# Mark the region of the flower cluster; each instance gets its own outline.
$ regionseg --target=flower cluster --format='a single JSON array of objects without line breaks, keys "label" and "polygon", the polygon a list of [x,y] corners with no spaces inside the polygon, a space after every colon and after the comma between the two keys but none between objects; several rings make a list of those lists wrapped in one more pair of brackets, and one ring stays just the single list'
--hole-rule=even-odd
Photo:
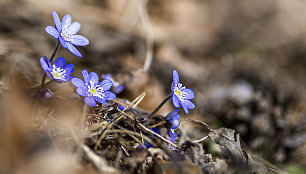
[{"label": "flower cluster", "polygon": [[[50,60],[45,56],[40,58],[41,66],[45,73],[42,81],[41,88],[45,87],[44,86],[45,77],[48,76],[53,81],[62,82],[66,82],[70,81],[76,87],[76,91],[80,96],[84,97],[84,102],[91,107],[96,107],[97,102],[106,105],[108,105],[107,101],[115,99],[117,97],[114,93],[118,94],[124,90],[125,86],[116,81],[111,74],[102,74],[103,79],[100,83],[98,73],[92,72],[89,74],[87,70],[82,70],[83,80],[72,76],[71,75],[74,69],[74,65],[70,63],[66,65],[66,60],[62,57],[58,57],[52,65],[52,61],[56,54],[61,44],[63,48],[70,50],[69,51],[73,54],[79,57],[82,57],[81,53],[74,46],[85,46],[90,43],[86,37],[77,34],[81,27],[80,22],[72,22],[71,16],[67,13],[61,20],[56,12],[52,10],[52,15],[54,20],[55,26],[47,26],[45,29],[46,32],[58,40],[57,46]],[[179,75],[177,71],[173,69],[173,81],[171,87],[171,94],[149,115],[148,119],[151,119],[164,104],[172,97],[172,102],[175,108],[180,108],[181,106],[187,115],[189,113],[188,109],[192,109],[196,107],[190,100],[194,98],[194,93],[191,89],[187,88],[181,84]],[[177,134],[173,131],[180,126],[180,120],[179,109],[176,110],[171,112],[165,117],[166,125],[171,124],[171,127],[167,126],[169,137],[167,139],[173,143],[176,141]],[[51,91],[46,89],[40,89],[39,97],[51,98],[53,95]],[[157,133],[162,126],[165,127],[163,124],[151,129]],[[120,111],[125,110],[123,105],[117,104]],[[144,141],[144,145],[148,148],[152,146],[148,142]],[[111,87],[113,92],[110,91]],[[128,111],[128,108],[124,111]]]},{"label": "flower cluster", "polygon": [[[194,98],[194,92],[190,89],[187,88],[180,83],[180,79],[177,71],[173,69],[173,81],[171,86],[172,96],[172,100],[174,107],[178,108],[182,106],[186,114],[188,114],[188,109],[192,109],[196,107],[195,106],[190,100]],[[179,110],[179,109],[176,110],[171,112],[166,116],[166,120],[170,122],[171,124],[171,128],[168,128],[169,139],[173,144],[176,140],[177,134],[173,131],[176,129],[180,126],[180,115],[178,114]]]},{"label": "flower cluster", "polygon": [[[84,83],[81,79],[70,76],[74,69],[74,64],[66,64],[66,60],[62,57],[56,59],[53,65],[51,65],[54,56],[56,55],[59,45],[58,45],[53,54],[50,60],[46,57],[42,57],[40,60],[41,66],[49,78],[58,82],[67,82],[71,80],[72,84],[77,87],[76,92],[80,95],[84,97],[84,102],[88,105],[93,107],[96,106],[96,102],[98,102],[107,105],[107,100],[112,100],[116,98],[116,95],[108,90],[112,87],[113,83],[112,80],[106,79],[99,83],[98,75],[94,72],[88,74],[87,70],[83,70],[82,72],[84,79]],[[68,14],[65,15],[61,22],[58,14],[54,11],[52,11],[52,15],[55,23],[55,27],[51,26],[47,26],[45,29],[46,32],[57,39],[62,46],[78,57],[82,57],[81,53],[72,45],[81,46],[85,46],[89,44],[88,39],[83,36],[75,34],[80,30],[81,26],[79,22],[72,22],[71,16]],[[45,79],[43,78],[42,87]],[[117,86],[121,89],[123,87]]]},{"label": "flower cluster", "polygon": [[[173,81],[171,86],[172,96],[171,94],[172,100],[172,104],[173,102],[174,107],[179,108],[181,105],[184,110],[187,115],[188,113],[188,109],[192,109],[196,107],[195,106],[190,100],[194,98],[194,93],[191,89],[187,88],[180,83],[179,73],[175,70],[173,70]],[[173,144],[176,140],[177,134],[173,131],[176,129],[180,126],[180,115],[178,114],[179,110],[179,109],[176,110],[171,112],[166,116],[166,120],[170,122],[171,124],[171,128],[168,128],[169,139]],[[161,104],[162,105],[166,102],[163,102],[169,99],[168,96]]]},{"label": "flower cluster", "polygon": [[[179,73],[175,70],[173,70],[173,81],[171,86],[172,96],[172,102],[174,106],[174,107],[179,108],[181,105],[187,115],[189,113],[187,109],[191,109],[195,108],[195,106],[190,100],[194,98],[194,93],[191,89],[187,88],[180,83]],[[178,114],[179,110],[179,109],[176,110],[171,112],[166,116],[166,120],[170,122],[171,123],[171,127],[168,131],[169,137],[171,142],[175,142],[177,135],[174,131],[176,129],[180,126],[180,115]]]}]

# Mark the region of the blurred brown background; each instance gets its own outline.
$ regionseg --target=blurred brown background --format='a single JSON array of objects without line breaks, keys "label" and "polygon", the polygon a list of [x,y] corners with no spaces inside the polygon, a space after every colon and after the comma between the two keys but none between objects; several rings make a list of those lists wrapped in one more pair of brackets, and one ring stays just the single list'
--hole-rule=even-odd
[{"label": "blurred brown background", "polygon": [[[44,28],[48,25],[55,25],[50,11],[55,10],[61,18],[66,14],[70,14],[73,20],[81,23],[82,27],[79,33],[87,37],[91,43],[87,46],[79,48],[84,58],[77,58],[65,49],[60,49],[58,55],[75,64],[77,68],[73,75],[80,77],[80,72],[83,68],[99,73],[113,73],[127,82],[127,89],[119,97],[131,100],[146,91],[146,97],[139,105],[150,112],[169,94],[173,68],[178,70],[183,84],[195,91],[196,98],[192,100],[197,106],[190,114],[181,116],[205,121],[215,127],[226,127],[234,129],[243,137],[245,147],[269,162],[282,168],[306,165],[305,135],[306,71],[306,1],[292,0],[255,0],[251,1],[201,0],[68,0],[0,0],[0,77],[5,87],[14,71],[24,74],[27,84],[34,85],[39,83],[42,73],[39,62],[40,56],[51,56],[56,43],[54,38],[45,33]],[[141,73],[130,78],[125,76],[126,72],[134,72],[141,69],[150,50],[153,54],[153,60],[148,73]],[[185,122],[182,126],[191,137],[202,138],[204,133]],[[165,114],[174,109],[170,101],[159,113]]]}]

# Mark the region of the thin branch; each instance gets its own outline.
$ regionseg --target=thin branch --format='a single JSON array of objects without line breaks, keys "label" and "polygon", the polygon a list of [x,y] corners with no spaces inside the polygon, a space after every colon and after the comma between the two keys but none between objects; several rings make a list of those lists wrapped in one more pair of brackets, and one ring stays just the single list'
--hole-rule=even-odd
[{"label": "thin branch", "polygon": [[116,123],[122,118],[123,118],[124,115],[121,115],[118,117],[112,122],[107,126],[109,127],[107,127],[99,138],[98,141],[95,146],[94,149],[96,151],[98,147],[99,147],[101,142],[105,137],[106,135],[114,125]]},{"label": "thin branch", "polygon": [[[130,135],[133,139],[134,137],[134,140],[136,135],[137,136],[139,137],[143,137],[145,140],[146,141],[156,147],[156,145],[150,138],[146,136],[142,136],[140,133],[124,129],[120,130],[109,130],[108,133],[124,133]],[[142,142],[140,142],[142,141],[138,139],[137,141],[135,140],[135,141],[139,143],[141,145],[145,148],[146,148]],[[135,135],[135,136],[133,136],[131,135]]]},{"label": "thin branch", "polygon": [[142,93],[142,94],[132,101],[132,108],[134,108],[142,101],[145,96],[145,92]]},{"label": "thin branch", "polygon": [[107,164],[107,161],[100,156],[99,156],[92,151],[89,147],[83,144],[82,147],[83,150],[87,156],[97,168],[101,173],[108,173],[113,174],[118,173],[118,170]]},{"label": "thin branch", "polygon": [[193,141],[193,143],[200,143],[200,142],[205,140],[209,137],[207,136],[206,136],[201,139]]},{"label": "thin branch", "polygon": [[154,36],[150,20],[148,16],[147,9],[146,7],[147,1],[141,0],[139,0],[136,7],[142,24],[146,33],[146,49],[147,47],[146,53],[146,57],[142,71],[143,72],[147,72],[149,69],[151,65],[153,58],[153,48]]},{"label": "thin branch", "polygon": [[163,121],[158,123],[154,125],[153,125],[150,127],[151,129],[162,125],[166,123],[166,121]]},{"label": "thin branch", "polygon": [[189,119],[184,119],[181,121],[187,121],[196,123],[202,125],[208,129],[209,130],[211,130],[210,126],[206,123],[202,121]]},{"label": "thin branch", "polygon": [[137,123],[137,125],[138,125],[144,130],[147,132],[148,132],[155,135],[156,136],[169,144],[176,148],[178,148],[178,146],[168,140],[162,136],[155,132],[149,129],[140,123]]}]

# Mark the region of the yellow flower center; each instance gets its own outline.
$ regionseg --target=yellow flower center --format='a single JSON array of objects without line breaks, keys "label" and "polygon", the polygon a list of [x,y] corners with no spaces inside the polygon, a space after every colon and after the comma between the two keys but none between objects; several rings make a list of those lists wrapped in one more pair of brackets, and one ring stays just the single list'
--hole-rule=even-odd
[{"label": "yellow flower center", "polygon": [[186,99],[186,92],[182,91],[186,88],[180,83],[178,83],[178,84],[174,86],[174,93],[178,98],[180,101],[185,101]]},{"label": "yellow flower center", "polygon": [[61,35],[63,39],[67,38],[67,36],[63,33],[61,33]]},{"label": "yellow flower center", "polygon": [[181,96],[181,91],[177,90],[176,89],[175,93],[177,96]]},{"label": "yellow flower center", "polygon": [[90,90],[91,95],[92,94],[95,94],[97,90],[94,88]]},{"label": "yellow flower center", "polygon": [[52,75],[56,78],[60,77],[59,76],[59,73],[57,72],[54,73],[56,74]]},{"label": "yellow flower center", "polygon": [[60,34],[63,39],[68,42],[69,41],[71,41],[72,37],[73,36],[69,34],[67,28],[63,28],[61,33]]},{"label": "yellow flower center", "polygon": [[64,80],[66,76],[66,71],[65,69],[57,68],[54,64],[52,67],[52,71],[50,72],[52,75],[54,79]]}]

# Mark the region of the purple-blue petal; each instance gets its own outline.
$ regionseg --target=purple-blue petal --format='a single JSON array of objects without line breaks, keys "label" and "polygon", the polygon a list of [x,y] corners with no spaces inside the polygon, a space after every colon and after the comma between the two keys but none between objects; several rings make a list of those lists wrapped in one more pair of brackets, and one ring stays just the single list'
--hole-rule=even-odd
[{"label": "purple-blue petal", "polygon": [[73,23],[69,25],[67,29],[67,33],[71,35],[75,34],[80,30],[81,26],[82,25],[78,22],[73,22]]},{"label": "purple-blue petal", "polygon": [[196,107],[195,106],[194,103],[190,102],[192,101],[186,100],[185,99],[184,104],[188,109],[192,109]]},{"label": "purple-blue petal", "polygon": [[47,26],[45,29],[46,32],[52,36],[56,38],[60,37],[59,36],[59,32],[58,34],[57,28],[56,30],[53,26]]},{"label": "purple-blue petal", "polygon": [[107,102],[102,98],[98,97],[94,97],[94,99],[98,102],[102,104],[106,104],[104,105],[108,106]]},{"label": "purple-blue petal", "polygon": [[188,110],[187,106],[183,103],[180,101],[179,101],[181,106],[182,106],[186,114],[190,113],[188,111]]},{"label": "purple-blue petal", "polygon": [[55,79],[54,77],[53,81],[54,80],[61,83],[64,82],[66,82],[64,78],[63,80],[61,79]]},{"label": "purple-blue petal", "polygon": [[44,58],[44,59],[48,65],[48,66],[50,69],[51,71],[52,66],[50,61],[49,60],[45,55]]},{"label": "purple-blue petal", "polygon": [[113,93],[109,91],[106,91],[102,94],[104,94],[104,97],[102,97],[106,100],[112,100],[116,98],[116,95]]},{"label": "purple-blue petal", "polygon": [[71,81],[73,85],[77,87],[78,88],[82,88],[86,89],[86,85],[85,84],[81,79],[77,78],[73,78]]},{"label": "purple-blue petal", "polygon": [[89,80],[90,82],[94,82],[94,85],[98,84],[99,80],[99,78],[97,74],[98,73],[92,72],[91,72],[89,76]]},{"label": "purple-blue petal", "polygon": [[178,110],[173,111],[168,114],[167,113],[166,120],[170,121],[168,120],[170,120],[177,116],[180,109],[176,109]]},{"label": "purple-blue petal", "polygon": [[88,105],[92,107],[95,107],[96,105],[96,101],[95,103],[94,97],[85,97],[84,100],[84,102]]},{"label": "purple-blue petal", "polygon": [[189,100],[194,98],[194,92],[190,89],[186,88],[181,91],[186,93],[186,99]]},{"label": "purple-blue petal", "polygon": [[50,71],[45,71],[47,75],[50,79],[54,80],[54,78],[52,74],[51,75]]},{"label": "purple-blue petal", "polygon": [[64,30],[64,28],[69,28],[67,27],[71,24],[72,20],[70,15],[68,14],[67,14],[63,17],[62,21],[61,25],[62,23],[62,30]]},{"label": "purple-blue petal", "polygon": [[159,132],[158,133],[159,129],[160,128],[156,127],[151,129],[153,130],[153,131],[158,134]]},{"label": "purple-blue petal", "polygon": [[66,82],[70,81],[73,77],[74,79],[74,76],[66,76],[64,80]]},{"label": "purple-blue petal", "polygon": [[53,96],[53,94],[51,90],[47,88],[45,89],[41,89],[39,93],[36,93],[35,97],[43,101],[44,102],[45,102],[52,98]]},{"label": "purple-blue petal", "polygon": [[180,125],[180,121],[178,119],[174,119],[171,123],[172,123],[172,125],[171,129],[175,129],[179,127]]},{"label": "purple-blue petal", "polygon": [[110,79],[108,80],[112,79],[112,75],[110,74],[102,74],[102,78],[105,79]]},{"label": "purple-blue petal", "polygon": [[80,95],[84,97],[88,96],[87,91],[87,90],[88,89],[84,88],[78,87],[80,88],[77,88],[76,92]]},{"label": "purple-blue petal", "polygon": [[66,76],[70,76],[72,73],[74,69],[74,65],[70,63],[70,64],[65,65],[65,66],[62,68],[66,70]]},{"label": "purple-blue petal", "polygon": [[176,140],[177,134],[173,132],[172,131],[172,130],[167,131],[169,132],[170,140],[172,143],[176,141],[175,138]]},{"label": "purple-blue petal", "polygon": [[64,58],[63,57],[59,57],[55,60],[54,64],[56,68],[63,68],[65,66],[66,62]]},{"label": "purple-blue petal", "polygon": [[123,110],[125,107],[124,106],[119,104],[118,107],[119,110]]},{"label": "purple-blue petal", "polygon": [[173,70],[173,84],[175,85],[179,83],[179,75],[177,71],[178,70]]},{"label": "purple-blue petal", "polygon": [[46,57],[41,57],[40,60],[41,66],[45,72],[47,71],[51,71],[51,65],[50,67],[49,59]]},{"label": "purple-blue petal", "polygon": [[83,71],[82,69],[82,73],[84,80],[84,82],[87,83],[89,82],[89,76],[88,71],[84,69]]},{"label": "purple-blue petal", "polygon": [[58,15],[55,11],[52,11],[52,15],[54,20],[55,26],[58,31],[61,32],[61,24],[60,19]]},{"label": "purple-blue petal", "polygon": [[125,86],[123,85],[121,85],[117,87],[114,87],[114,92],[118,94],[124,90]]},{"label": "purple-blue petal", "polygon": [[110,89],[113,84],[113,82],[111,80],[107,79],[103,80],[100,84],[101,88],[102,86],[103,91],[106,91]]},{"label": "purple-blue petal", "polygon": [[63,47],[67,49],[67,43],[61,36],[59,37],[58,38],[58,39]]},{"label": "purple-blue petal", "polygon": [[179,108],[180,107],[179,100],[176,95],[172,94],[172,100],[174,107]]},{"label": "purple-blue petal", "polygon": [[179,120],[180,119],[180,115],[178,114],[172,118],[172,120],[176,120],[174,119]]},{"label": "purple-blue petal", "polygon": [[68,50],[75,55],[79,57],[82,57],[81,53],[70,43],[66,43],[67,47]]},{"label": "purple-blue petal", "polygon": [[40,62],[43,69],[46,73],[49,78],[53,80],[54,80],[54,78],[52,74],[49,72],[53,69],[52,68],[51,64],[49,60],[46,56],[42,57],[41,56]]},{"label": "purple-blue petal", "polygon": [[71,37],[71,41],[70,41],[73,45],[80,46],[85,46],[89,44],[89,40],[85,37],[81,35],[74,35],[72,36]]}]

